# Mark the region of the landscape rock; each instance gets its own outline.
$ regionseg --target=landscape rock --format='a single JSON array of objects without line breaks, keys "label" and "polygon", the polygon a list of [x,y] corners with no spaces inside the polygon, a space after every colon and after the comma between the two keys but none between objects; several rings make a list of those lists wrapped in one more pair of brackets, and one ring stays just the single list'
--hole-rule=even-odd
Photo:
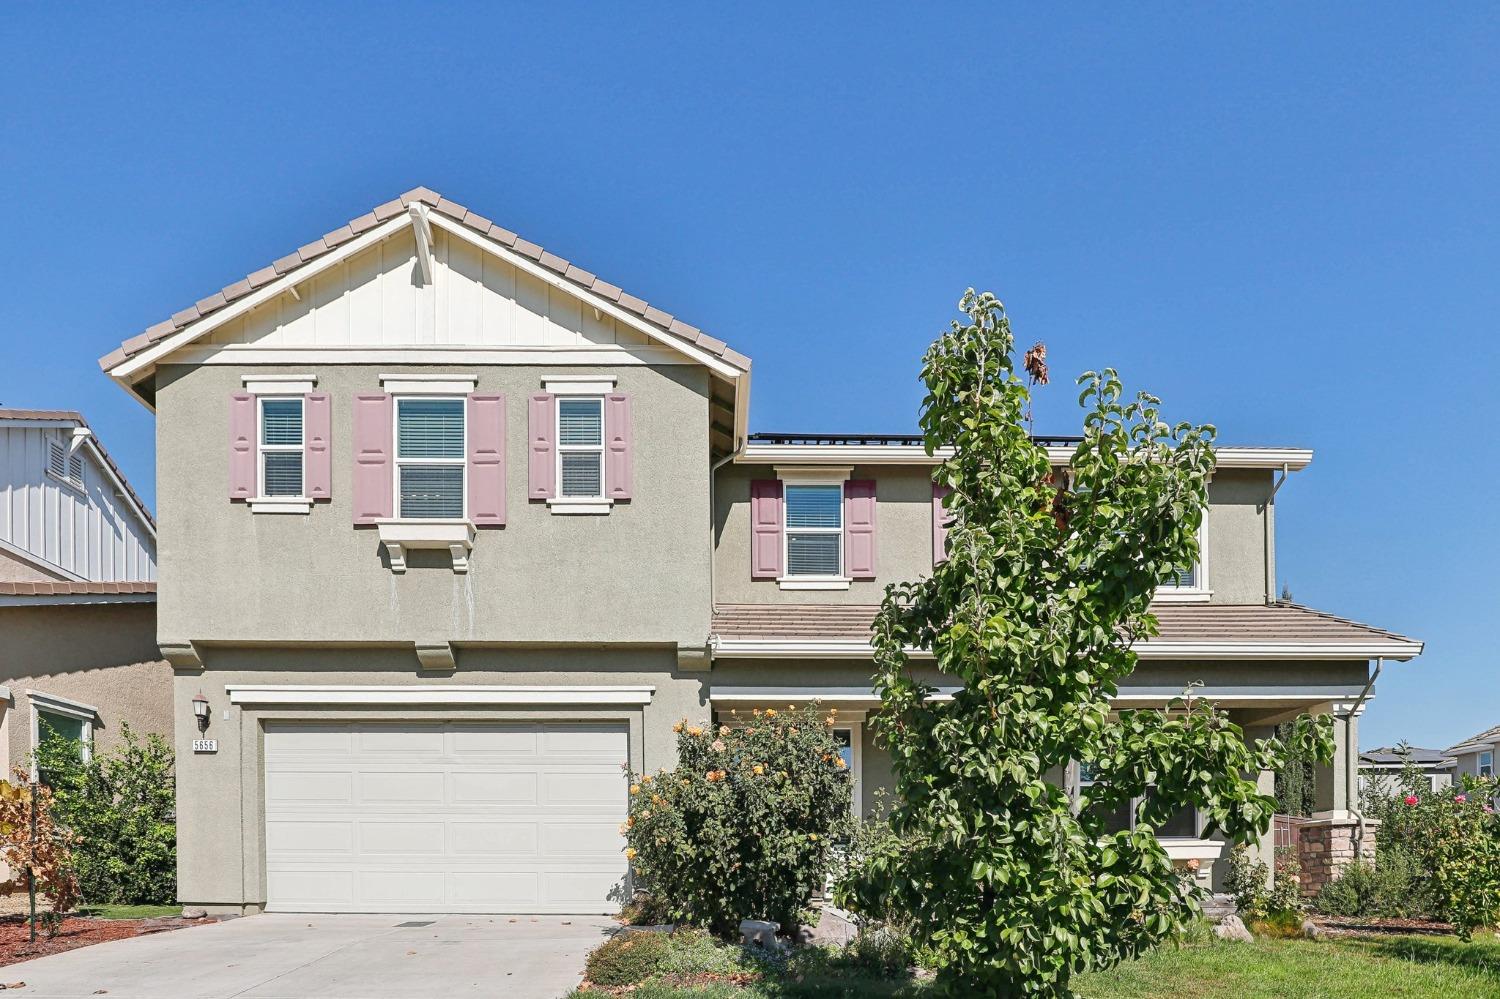
[{"label": "landscape rock", "polygon": [[1319,926],[1311,920],[1304,920],[1302,927],[1302,932],[1305,937],[1309,939],[1319,939],[1325,935],[1325,931]]},{"label": "landscape rock", "polygon": [[195,906],[188,906],[183,908],[181,915],[183,919],[204,919],[208,914],[204,908]]},{"label": "landscape rock", "polygon": [[1215,935],[1222,940],[1240,942],[1253,942],[1253,936],[1238,915],[1231,915],[1226,917],[1214,927]]},{"label": "landscape rock", "polygon": [[769,950],[776,949],[778,945],[776,937],[780,929],[780,924],[773,921],[747,919],[742,921],[739,928],[745,945],[750,946],[759,946]]},{"label": "landscape rock", "polygon": [[[858,928],[846,915],[826,906],[822,911],[817,926],[803,929],[810,934],[810,944],[843,946],[853,941],[858,934]],[[799,943],[803,942],[799,935]]]}]

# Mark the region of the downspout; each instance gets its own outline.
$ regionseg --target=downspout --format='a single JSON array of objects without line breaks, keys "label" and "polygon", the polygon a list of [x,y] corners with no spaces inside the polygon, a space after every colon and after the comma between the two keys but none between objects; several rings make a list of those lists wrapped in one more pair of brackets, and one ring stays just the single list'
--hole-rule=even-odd
[{"label": "downspout", "polygon": [[[1352,806],[1349,810],[1355,822],[1354,829],[1354,854],[1356,861],[1363,857],[1362,845],[1365,833],[1365,818],[1360,809],[1358,786],[1358,753],[1357,746],[1349,746],[1346,755],[1346,784]],[[1367,683],[1349,711],[1350,726],[1357,715],[1370,693],[1383,668],[1384,657],[1377,657],[1375,669],[1371,674]]]},{"label": "downspout", "polygon": [[716,518],[715,487],[717,471],[744,453],[748,441],[747,437],[741,439],[731,452],[718,461],[711,464],[709,486],[709,552],[710,556],[709,573],[710,595],[710,621],[716,606],[716,547],[714,533]]},{"label": "downspout", "polygon": [[1268,605],[1276,602],[1275,578],[1272,533],[1272,510],[1275,497],[1289,477],[1289,467],[1285,462],[1282,466],[1280,479],[1275,482],[1265,504],[1263,523],[1263,537],[1265,576],[1265,601]]}]

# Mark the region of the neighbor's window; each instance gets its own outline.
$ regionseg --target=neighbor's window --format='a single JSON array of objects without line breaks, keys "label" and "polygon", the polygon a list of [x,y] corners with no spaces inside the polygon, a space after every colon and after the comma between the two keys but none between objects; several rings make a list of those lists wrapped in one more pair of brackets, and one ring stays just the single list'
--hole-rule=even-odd
[{"label": "neighbor's window", "polygon": [[264,497],[298,497],[303,496],[304,468],[303,399],[299,397],[260,397],[260,495]]},{"label": "neighbor's window", "polygon": [[1489,752],[1483,752],[1478,755],[1478,775],[1485,778],[1492,777],[1494,773],[1493,760],[1493,751]]},{"label": "neighbor's window", "polygon": [[397,398],[396,403],[396,467],[398,517],[416,519],[461,519],[465,512],[465,400],[461,398]]},{"label": "neighbor's window", "polygon": [[787,484],[784,488],[785,519],[786,571],[788,576],[837,577],[842,576],[843,534],[843,488],[841,484],[815,485]]},{"label": "neighbor's window", "polygon": [[[1197,838],[1199,829],[1198,817],[1195,808],[1189,807],[1178,811],[1157,826],[1155,831],[1158,838]],[[1148,791],[1146,797],[1135,797],[1103,814],[1105,830],[1112,833],[1136,828],[1138,808],[1152,792]],[[1085,793],[1097,782],[1095,772],[1089,764],[1080,763],[1078,769],[1078,783],[1080,793]]]},{"label": "neighbor's window", "polygon": [[603,399],[596,397],[561,397],[557,399],[558,441],[558,471],[559,493],[561,497],[602,498],[604,494],[603,453]]},{"label": "neighbor's window", "polygon": [[1166,577],[1161,585],[1167,588],[1189,589],[1197,587],[1198,574],[1196,565],[1173,569]]}]

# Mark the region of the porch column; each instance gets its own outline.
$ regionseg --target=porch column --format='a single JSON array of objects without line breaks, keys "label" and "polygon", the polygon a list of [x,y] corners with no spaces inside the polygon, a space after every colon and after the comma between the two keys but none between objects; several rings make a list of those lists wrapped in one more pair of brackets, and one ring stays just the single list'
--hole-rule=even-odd
[{"label": "porch column", "polygon": [[1302,867],[1301,888],[1305,895],[1313,894],[1357,859],[1374,858],[1377,823],[1358,818],[1358,715],[1363,709],[1356,711],[1353,702],[1332,704],[1336,750],[1333,763],[1317,766],[1316,807],[1313,819],[1300,829],[1299,858]]},{"label": "porch column", "polygon": [[1357,793],[1358,737],[1358,713],[1363,713],[1363,705],[1356,714],[1351,703],[1336,703],[1331,707],[1334,724],[1335,754],[1332,763],[1316,765],[1316,780],[1314,817],[1323,819],[1348,820],[1358,809]]}]

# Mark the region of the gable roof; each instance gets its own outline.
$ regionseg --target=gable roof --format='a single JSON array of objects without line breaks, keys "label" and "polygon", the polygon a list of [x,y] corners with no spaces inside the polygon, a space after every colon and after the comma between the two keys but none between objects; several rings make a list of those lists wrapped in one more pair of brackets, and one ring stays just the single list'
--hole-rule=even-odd
[{"label": "gable roof", "polygon": [[390,221],[410,217],[411,206],[421,206],[487,240],[498,251],[513,253],[562,279],[574,292],[599,299],[626,312],[666,344],[705,353],[726,363],[734,372],[749,373],[751,360],[713,336],[580,267],[428,188],[418,187],[338,227],[128,339],[99,361],[101,368],[125,384],[120,368],[161,344],[262,289],[295,276],[315,262],[356,249],[355,240]]},{"label": "gable roof", "polygon": [[151,535],[155,536],[155,526],[154,518],[144,502],[135,491],[124,474],[80,412],[60,410],[38,410],[11,408],[0,408],[0,421],[21,421],[41,423],[73,424],[75,427],[89,431],[87,444],[106,467],[135,513],[141,518]]},{"label": "gable roof", "polygon": [[1477,749],[1482,749],[1500,742],[1500,725],[1496,725],[1478,733],[1468,739],[1449,747],[1445,752],[1449,753],[1473,751]]}]

